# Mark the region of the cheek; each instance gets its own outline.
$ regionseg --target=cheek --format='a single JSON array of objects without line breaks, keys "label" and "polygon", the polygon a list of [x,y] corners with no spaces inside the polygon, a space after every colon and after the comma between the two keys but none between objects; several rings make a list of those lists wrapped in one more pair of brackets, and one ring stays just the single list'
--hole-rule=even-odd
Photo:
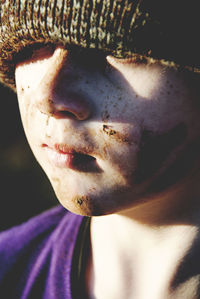
[{"label": "cheek", "polygon": [[155,179],[153,183],[148,190],[150,192],[157,193],[167,189],[168,188],[177,183],[183,181],[183,185],[184,183],[184,179],[188,178],[193,180],[193,176],[199,173],[200,165],[200,140],[199,138],[195,140],[194,140],[186,145],[185,146],[183,150],[178,154],[175,160],[168,168],[168,169]]},{"label": "cheek", "polygon": [[17,94],[20,112],[21,116],[25,131],[27,130],[31,121],[32,111],[31,95],[35,93],[34,92],[26,81],[27,80],[23,80],[24,76],[23,77],[19,68],[17,71],[16,69],[16,80]]},{"label": "cheek", "polygon": [[187,129],[185,124],[181,123],[167,132],[160,135],[155,135],[150,131],[144,131],[141,138],[141,142],[140,149],[138,157],[138,169],[136,175],[136,182],[141,183],[149,177],[153,177],[153,176],[164,164],[180,146],[184,144],[187,136]]},{"label": "cheek", "polygon": [[29,130],[30,124],[30,119],[29,115],[30,109],[30,103],[26,101],[25,102],[25,98],[24,95],[23,95],[18,92],[17,92],[19,107],[21,119],[26,136],[27,136]]},{"label": "cheek", "polygon": [[37,112],[34,108],[30,100],[30,97],[23,95],[18,95],[19,105],[20,113],[24,129],[25,132],[28,139],[32,139],[32,138],[35,134],[35,129],[39,127],[37,126],[35,126],[36,120],[36,116]]}]

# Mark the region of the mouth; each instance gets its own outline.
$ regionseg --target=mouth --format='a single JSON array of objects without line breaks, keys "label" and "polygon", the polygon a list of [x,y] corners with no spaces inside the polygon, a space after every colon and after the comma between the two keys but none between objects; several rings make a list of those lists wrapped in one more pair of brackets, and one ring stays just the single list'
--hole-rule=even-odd
[{"label": "mouth", "polygon": [[48,144],[42,144],[42,148],[44,148],[47,153],[47,156],[50,162],[54,165],[60,168],[67,168],[78,171],[83,172],[101,172],[101,170],[97,163],[96,158],[90,155],[85,153],[79,152],[62,144],[57,144],[52,147],[47,145]]}]

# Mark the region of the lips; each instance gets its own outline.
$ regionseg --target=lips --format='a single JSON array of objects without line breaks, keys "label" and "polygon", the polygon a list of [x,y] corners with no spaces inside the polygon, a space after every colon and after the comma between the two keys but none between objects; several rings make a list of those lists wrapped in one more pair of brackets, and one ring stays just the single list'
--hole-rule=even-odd
[{"label": "lips", "polygon": [[97,164],[96,159],[92,156],[85,153],[79,152],[71,148],[64,144],[56,144],[52,147],[47,145],[48,144],[42,144],[42,146],[45,150],[47,154],[47,156],[50,162],[54,165],[60,168],[67,168],[72,169],[77,171],[88,172],[100,172],[100,168]]}]

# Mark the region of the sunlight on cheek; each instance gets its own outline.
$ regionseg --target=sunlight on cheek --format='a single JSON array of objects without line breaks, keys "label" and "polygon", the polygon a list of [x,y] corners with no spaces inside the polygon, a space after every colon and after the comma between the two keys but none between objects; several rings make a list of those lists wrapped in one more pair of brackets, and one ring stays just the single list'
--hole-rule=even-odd
[{"label": "sunlight on cheek", "polygon": [[137,65],[134,63],[121,63],[115,59],[108,55],[107,59],[108,63],[112,66],[123,76],[134,91],[137,95],[143,98],[151,100],[152,98],[162,86],[163,85],[162,80],[162,73],[158,65],[149,65],[149,66],[145,64]]},{"label": "sunlight on cheek", "polygon": [[44,82],[51,82],[54,78],[56,72],[60,67],[61,66],[66,55],[66,50],[65,52],[62,48],[58,47],[52,54],[50,52],[50,55],[44,56],[44,53],[39,53],[42,55],[36,54],[39,55],[35,57],[34,56],[32,61],[26,61],[22,63],[17,65],[15,72],[15,78],[17,87],[17,91],[18,93],[28,89],[28,90],[31,89],[32,91],[37,90],[38,86],[39,86]]},{"label": "sunlight on cheek", "polygon": [[21,65],[17,66],[15,73],[16,83],[18,92],[19,92],[23,89],[30,89],[28,88],[35,89],[43,80],[43,79],[47,74],[47,70],[48,64],[47,66],[47,61],[42,61],[44,62],[39,61],[38,63],[34,63],[23,65]]},{"label": "sunlight on cheek", "polygon": [[131,68],[131,66],[127,66],[125,72],[124,71],[124,76],[129,83],[130,85],[137,94],[139,96],[146,99],[152,99],[152,98],[162,86],[161,80],[161,76],[159,72],[155,72],[154,69],[151,73],[144,68],[137,68],[133,71]]}]

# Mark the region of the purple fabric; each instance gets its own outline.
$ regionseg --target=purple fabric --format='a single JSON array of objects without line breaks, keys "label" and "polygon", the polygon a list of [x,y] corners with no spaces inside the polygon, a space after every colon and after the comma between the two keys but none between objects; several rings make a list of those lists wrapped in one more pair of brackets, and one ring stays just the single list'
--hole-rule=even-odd
[{"label": "purple fabric", "polygon": [[71,288],[71,283],[70,279],[72,263],[72,258],[77,237],[83,217],[71,213],[59,206],[33,218],[27,222],[21,225],[8,230],[0,234],[0,298],[17,299],[72,299]]}]

